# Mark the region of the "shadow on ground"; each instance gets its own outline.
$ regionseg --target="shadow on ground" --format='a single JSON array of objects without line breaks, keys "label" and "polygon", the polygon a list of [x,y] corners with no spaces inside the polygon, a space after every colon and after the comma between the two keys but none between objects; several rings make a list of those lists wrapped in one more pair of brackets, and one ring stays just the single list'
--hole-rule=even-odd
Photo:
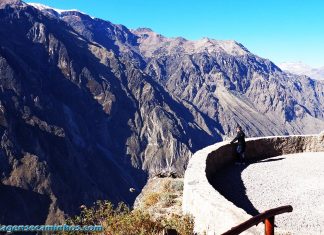
[{"label": "shadow on ground", "polygon": [[285,159],[283,158],[278,158],[274,159],[268,158],[270,159],[265,159],[253,162],[249,162],[245,165],[235,165],[235,164],[228,166],[217,173],[210,181],[210,182],[215,189],[228,200],[232,202],[236,206],[243,209],[250,215],[254,216],[260,213],[253,205],[249,199],[246,194],[246,190],[241,176],[243,171],[251,164],[259,164],[272,161],[277,161]]}]

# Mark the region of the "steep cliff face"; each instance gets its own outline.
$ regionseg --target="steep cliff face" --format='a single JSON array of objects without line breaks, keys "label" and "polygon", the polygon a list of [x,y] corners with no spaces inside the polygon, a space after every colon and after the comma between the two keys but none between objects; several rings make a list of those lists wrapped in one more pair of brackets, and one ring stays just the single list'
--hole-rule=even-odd
[{"label": "steep cliff face", "polygon": [[[70,214],[76,211],[77,205],[91,202],[97,199],[110,198],[114,201],[124,200],[131,201],[133,197],[128,190],[133,184],[135,188],[140,188],[144,182],[145,176],[135,168],[131,167],[129,158],[119,158],[126,151],[124,148],[130,129],[127,122],[134,113],[133,103],[126,95],[120,83],[109,67],[102,66],[88,50],[88,43],[76,34],[62,22],[45,17],[33,8],[24,5],[13,8],[8,7],[0,11],[1,25],[0,34],[1,108],[2,112],[1,139],[1,180],[8,191],[13,192],[9,187],[16,187],[42,195],[48,196],[46,207],[49,215],[41,218],[49,223],[62,219],[65,213]],[[23,197],[15,203],[20,203],[25,213],[21,218],[40,217],[28,211],[39,202]],[[6,223],[12,216],[5,215],[17,213],[8,207],[1,223]],[[103,91],[104,97],[97,96]]]},{"label": "steep cliff face", "polygon": [[[135,65],[119,56],[119,49],[113,42],[127,43],[117,38],[107,39],[104,46],[80,34],[64,22],[23,3],[4,6],[0,11],[0,48],[1,150],[1,179],[7,196],[15,193],[15,188],[23,189],[27,192],[34,192],[34,197],[45,196],[41,209],[49,212],[43,216],[31,215],[29,211],[37,202],[33,202],[32,197],[15,198],[16,203],[26,208],[23,212],[21,218],[34,218],[50,223],[63,218],[65,214],[72,214],[76,212],[79,205],[99,199],[109,199],[116,202],[120,200],[133,202],[135,195],[129,192],[129,187],[135,187],[138,193],[146,181],[147,173],[157,174],[165,170],[175,172],[181,175],[192,152],[221,137],[210,135],[200,128],[190,111],[180,103],[178,99],[173,98],[150,77],[145,74]],[[1,223],[11,223],[16,211],[4,206]],[[100,24],[110,25],[119,37],[117,26],[98,20]]]},{"label": "steep cliff face", "polygon": [[[132,202],[136,195],[129,192],[130,187],[136,188],[138,193],[145,183],[148,175],[171,174],[181,176],[192,153],[205,146],[220,140],[231,132],[237,122],[244,126],[249,136],[279,134],[313,133],[324,126],[324,84],[305,77],[289,76],[269,61],[255,56],[241,45],[233,41],[220,41],[205,39],[195,42],[188,41],[182,38],[168,39],[147,29],[131,31],[123,26],[97,19],[76,11],[60,11],[36,5],[32,6],[16,0],[8,0],[0,2],[0,132],[1,140],[0,163],[2,201],[14,198],[13,205],[1,204],[0,223],[32,223],[55,222],[67,215],[75,214],[81,204],[88,204],[98,199]],[[20,207],[24,208],[19,218],[15,216]],[[29,212],[42,210],[43,214]],[[10,209],[14,204],[18,210]]]}]

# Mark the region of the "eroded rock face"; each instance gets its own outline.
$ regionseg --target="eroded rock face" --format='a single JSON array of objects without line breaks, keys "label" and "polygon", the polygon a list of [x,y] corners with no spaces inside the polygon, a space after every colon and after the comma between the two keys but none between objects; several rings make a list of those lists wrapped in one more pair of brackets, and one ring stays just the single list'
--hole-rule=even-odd
[{"label": "eroded rock face", "polygon": [[253,54],[240,44],[233,41],[221,41],[206,39],[195,41],[189,41],[181,38],[169,39],[148,30],[133,31],[139,38],[139,51],[143,54],[147,64],[145,68],[146,72],[157,79],[159,83],[175,96],[180,98],[189,106],[200,111],[202,115],[207,116],[212,123],[209,131],[219,133],[223,135],[230,132],[235,123],[240,123],[245,129],[249,136],[257,136],[287,134],[318,133],[318,127],[323,128],[324,106],[317,103],[323,101],[323,82],[314,81],[304,76],[296,76],[284,73],[270,61],[259,57]]},{"label": "eroded rock face", "polygon": [[[0,158],[1,182],[8,187],[15,187],[45,196],[43,208],[47,208],[47,215],[39,218],[38,224],[54,222],[77,212],[80,204],[89,204],[98,199],[108,199],[116,202],[121,200],[132,203],[136,195],[129,192],[129,188],[135,188],[137,193],[144,185],[148,175],[171,175],[182,176],[192,153],[223,138],[239,123],[244,125],[249,136],[291,133],[312,133],[323,125],[323,84],[304,77],[288,76],[268,60],[261,59],[236,42],[205,39],[198,42],[190,42],[182,38],[169,39],[144,29],[130,32],[126,27],[91,17],[76,11],[57,11],[46,8],[37,8],[15,0],[8,0],[0,4],[0,126],[1,145]],[[33,206],[30,202],[18,199],[21,204]],[[14,188],[8,190],[12,193],[17,192]],[[27,211],[23,218],[30,216]]]},{"label": "eroded rock face", "polygon": [[[114,202],[123,201],[132,203],[137,195],[128,191],[133,186],[138,194],[146,182],[147,174],[157,174],[161,171],[183,173],[191,153],[221,136],[213,136],[201,129],[188,109],[177,99],[171,96],[150,77],[134,64],[120,57],[117,42],[126,43],[122,34],[129,34],[136,37],[126,29],[100,20],[91,22],[101,29],[101,24],[110,25],[114,38],[102,42],[104,46],[89,40],[75,31],[63,21],[29,6],[19,7],[8,5],[0,11],[0,77],[1,98],[0,121],[1,148],[0,157],[1,181],[6,191],[5,198],[14,197],[15,203],[25,207],[18,224],[24,224],[32,221],[37,224],[60,222],[67,215],[74,215],[81,204],[89,204],[100,199],[108,199]],[[31,204],[32,199],[45,196],[40,208],[46,213],[28,221],[37,200]],[[0,223],[11,223],[3,218],[13,218],[17,211],[4,206],[0,219]],[[11,196],[23,190],[30,196],[18,197]]]}]

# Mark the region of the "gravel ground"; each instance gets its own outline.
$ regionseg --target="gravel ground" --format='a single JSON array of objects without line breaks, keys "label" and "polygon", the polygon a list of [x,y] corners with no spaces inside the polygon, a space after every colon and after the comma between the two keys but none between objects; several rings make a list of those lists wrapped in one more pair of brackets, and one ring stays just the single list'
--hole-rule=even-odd
[{"label": "gravel ground", "polygon": [[292,205],[294,209],[292,213],[283,214],[276,217],[275,220],[277,234],[299,234],[303,235],[318,234],[324,234],[324,152],[318,153],[306,153],[286,155],[264,160],[256,163],[250,164],[245,167],[240,169],[234,166],[228,171],[230,175],[236,170],[241,172],[241,182],[244,184],[246,196],[257,211],[261,212],[268,209],[284,205]]},{"label": "gravel ground", "polygon": [[243,209],[252,216],[269,209],[280,206],[289,205],[293,205],[293,212],[276,216],[276,234],[317,235],[324,234],[324,152],[318,153],[307,153],[286,155],[267,159],[249,164],[244,166],[240,165],[233,165],[226,168],[217,173],[217,177],[210,180],[214,188],[226,198],[237,206]]}]

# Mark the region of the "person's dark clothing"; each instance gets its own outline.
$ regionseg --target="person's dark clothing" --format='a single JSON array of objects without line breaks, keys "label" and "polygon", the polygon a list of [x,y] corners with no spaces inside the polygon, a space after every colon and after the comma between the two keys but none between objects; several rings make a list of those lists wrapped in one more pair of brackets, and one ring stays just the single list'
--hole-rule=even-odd
[{"label": "person's dark clothing", "polygon": [[236,141],[238,141],[238,146],[241,146],[242,148],[242,152],[246,151],[245,150],[246,143],[245,142],[245,135],[243,131],[239,131],[241,132],[238,132],[236,137],[230,142],[233,143]]},{"label": "person's dark clothing", "polygon": [[236,151],[241,162],[244,162],[244,156],[245,158],[244,154],[246,145],[245,140],[245,135],[243,131],[239,131],[237,134],[237,135],[231,142],[231,144],[235,142],[236,141],[238,141],[237,148],[236,146]]}]

